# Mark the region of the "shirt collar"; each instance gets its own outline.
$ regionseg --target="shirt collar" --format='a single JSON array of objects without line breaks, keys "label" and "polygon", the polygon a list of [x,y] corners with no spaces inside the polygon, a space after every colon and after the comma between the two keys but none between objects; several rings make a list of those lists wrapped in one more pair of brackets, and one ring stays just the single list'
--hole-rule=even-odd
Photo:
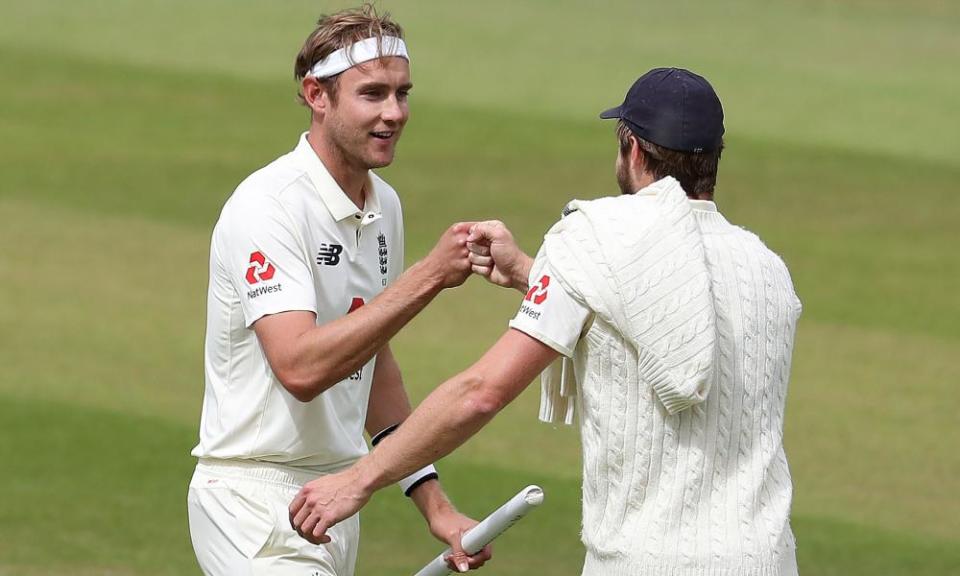
[{"label": "shirt collar", "polygon": [[358,209],[331,175],[308,141],[306,131],[301,136],[297,146],[294,151],[298,162],[305,169],[320,197],[335,221],[342,221],[348,218],[364,225],[368,224],[379,219],[382,215],[382,211],[377,187],[368,170],[367,181],[365,187],[366,193],[364,209]]}]

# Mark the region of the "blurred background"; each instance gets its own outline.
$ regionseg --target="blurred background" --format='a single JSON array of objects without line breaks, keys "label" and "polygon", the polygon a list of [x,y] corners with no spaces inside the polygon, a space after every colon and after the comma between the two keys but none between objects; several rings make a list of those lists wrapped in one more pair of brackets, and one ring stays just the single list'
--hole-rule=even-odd
[{"label": "blurred background", "polygon": [[[421,257],[451,221],[500,217],[531,252],[568,200],[614,194],[615,124],[597,120],[598,111],[619,103],[634,78],[655,65],[688,67],[710,79],[725,103],[727,134],[716,199],[727,218],[756,232],[788,263],[803,303],[787,409],[786,440],[795,486],[793,518],[802,575],[960,575],[960,392],[960,274],[956,252],[960,214],[960,4],[946,0],[649,2],[383,0],[377,4],[405,26],[412,58],[412,113],[394,165],[380,173],[400,192],[405,207],[408,264]],[[0,528],[0,575],[198,574],[187,533],[185,502],[203,390],[202,358],[208,241],[222,203],[244,176],[292,148],[309,117],[295,102],[293,59],[319,14],[351,5],[343,2],[220,0],[112,0],[0,2]],[[448,491],[462,510],[480,517],[527,484],[540,483],[548,493],[545,505],[500,540],[487,575],[579,574],[579,441],[576,431],[538,424],[536,384],[475,439],[439,465]],[[441,294],[393,343],[414,400],[478,357],[504,329],[518,298],[474,278],[462,288]],[[440,550],[399,490],[385,490],[364,510],[359,576],[411,574]]]}]

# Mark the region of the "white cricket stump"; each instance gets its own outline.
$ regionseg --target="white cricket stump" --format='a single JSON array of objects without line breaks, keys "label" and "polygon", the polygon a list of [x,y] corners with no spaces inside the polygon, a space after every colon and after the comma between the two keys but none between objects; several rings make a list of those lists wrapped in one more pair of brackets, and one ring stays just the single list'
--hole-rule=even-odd
[{"label": "white cricket stump", "polygon": [[[477,525],[464,534],[461,542],[465,552],[470,555],[475,554],[526,515],[531,510],[543,503],[544,493],[540,486],[532,485],[523,489],[503,505],[485,518]],[[415,576],[442,576],[452,573],[443,558],[451,553],[451,548],[448,548],[417,572]]]}]

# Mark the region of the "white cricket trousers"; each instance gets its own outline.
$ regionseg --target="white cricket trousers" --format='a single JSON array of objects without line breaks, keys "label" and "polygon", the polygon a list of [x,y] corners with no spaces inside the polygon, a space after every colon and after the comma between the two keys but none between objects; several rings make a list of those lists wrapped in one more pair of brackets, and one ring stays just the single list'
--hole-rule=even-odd
[{"label": "white cricket trousers", "polygon": [[249,461],[200,459],[190,484],[187,498],[191,539],[199,565],[206,576],[354,576],[359,538],[359,516],[355,515],[327,531],[333,541],[323,545],[315,545],[305,540],[290,527],[288,506],[303,484],[319,476],[315,472],[278,465]]}]

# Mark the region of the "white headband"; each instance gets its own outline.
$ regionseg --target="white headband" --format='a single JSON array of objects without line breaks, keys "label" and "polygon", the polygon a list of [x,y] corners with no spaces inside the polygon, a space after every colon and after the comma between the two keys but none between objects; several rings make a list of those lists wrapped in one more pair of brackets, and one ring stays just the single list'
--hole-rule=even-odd
[{"label": "white headband", "polygon": [[308,75],[318,78],[328,78],[341,73],[355,65],[382,57],[399,56],[409,61],[406,45],[402,39],[391,36],[384,36],[380,43],[374,36],[354,43],[347,47],[335,51],[322,60],[316,63]]}]

